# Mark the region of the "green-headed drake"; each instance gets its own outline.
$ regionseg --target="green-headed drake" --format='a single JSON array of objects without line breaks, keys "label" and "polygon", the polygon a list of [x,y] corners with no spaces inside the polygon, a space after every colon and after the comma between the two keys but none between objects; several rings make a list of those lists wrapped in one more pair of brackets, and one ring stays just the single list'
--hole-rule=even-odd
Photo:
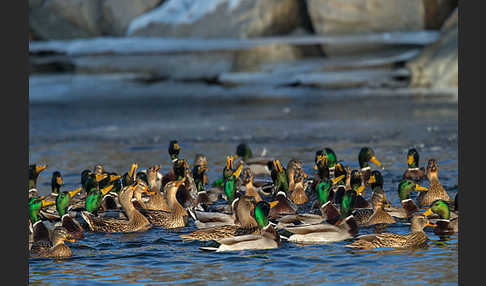
[{"label": "green-headed drake", "polygon": [[161,189],[163,189],[165,185],[166,184],[171,181],[180,180],[180,175],[179,177],[175,174],[177,166],[178,166],[179,155],[181,150],[181,146],[179,144],[177,140],[171,140],[169,143],[168,151],[171,162],[172,167],[170,169],[162,178],[161,185]]},{"label": "green-headed drake", "polygon": [[[60,192],[61,187],[64,185],[61,174],[59,171],[54,171],[51,178],[51,193],[44,199],[49,200],[56,200],[57,197]],[[55,209],[52,209],[52,213],[54,210]]]},{"label": "green-headed drake", "polygon": [[370,162],[378,166],[382,166],[382,164],[378,161],[376,157],[373,149],[369,147],[363,147],[360,151],[358,156],[358,160],[361,170],[363,183],[364,187],[369,185],[368,181],[370,176],[371,176],[371,167],[368,162]]},{"label": "green-headed drake", "polygon": [[260,201],[256,205],[252,213],[257,223],[259,229],[259,233],[242,235],[219,239],[215,242],[220,246],[216,247],[203,247],[200,249],[215,251],[219,252],[226,251],[254,250],[263,249],[270,249],[279,248],[281,243],[280,236],[271,223],[269,222],[268,215],[270,208],[269,204],[264,201]]},{"label": "green-headed drake", "polygon": [[451,215],[450,207],[448,202],[439,199],[432,203],[429,209],[422,214],[425,216],[429,216],[435,214],[439,216],[439,219],[434,222],[438,225],[434,230],[435,233],[440,234],[449,234],[458,232],[459,220],[457,216],[453,218]]},{"label": "green-headed drake", "polygon": [[273,160],[272,163],[273,167],[271,172],[271,176],[274,186],[274,194],[278,193],[279,192],[283,192],[287,195],[288,195],[288,191],[289,185],[287,173],[285,168],[283,168],[279,160]]},{"label": "green-headed drake", "polygon": [[57,202],[53,201],[46,201],[44,196],[40,196],[42,197],[33,197],[29,198],[28,206],[29,210],[29,218],[32,224],[34,224],[39,221],[41,220],[40,215],[40,213],[41,209],[55,204]]},{"label": "green-headed drake", "polygon": [[[318,171],[326,168],[330,172],[326,173],[330,179],[337,178],[341,176],[346,174],[343,166],[338,162],[336,153],[330,148],[324,148],[321,150],[317,150],[315,156],[314,160],[315,162],[314,169]],[[344,184],[344,181],[340,181],[336,182]]]},{"label": "green-headed drake", "polygon": [[321,212],[323,217],[329,224],[338,225],[345,219],[352,214],[355,207],[358,194],[355,190],[349,189],[344,191],[344,194],[342,198],[340,210],[339,210],[333,205],[331,201],[330,201],[321,206]]},{"label": "green-headed drake", "polygon": [[241,163],[238,167],[237,170],[233,172],[233,168],[234,160],[231,156],[227,156],[227,164],[223,172],[224,179],[223,182],[223,190],[226,197],[226,200],[231,204],[235,198],[236,194],[236,193],[239,189],[239,177],[243,168],[243,166]]},{"label": "green-headed drake", "polygon": [[136,186],[130,185],[122,188],[118,197],[123,210],[127,216],[128,220],[113,218],[96,217],[90,211],[82,211],[81,215],[88,225],[90,230],[94,232],[133,232],[144,231],[150,229],[151,225],[147,218],[140,213],[134,206],[132,202],[133,194]]},{"label": "green-headed drake", "polygon": [[414,148],[408,150],[407,156],[407,160],[408,168],[404,173],[403,176],[403,179],[413,180],[418,182],[424,179],[426,176],[424,167],[419,167],[419,159],[420,159],[418,151]]},{"label": "green-headed drake", "polygon": [[385,211],[394,217],[399,218],[409,218],[413,217],[413,215],[419,211],[419,208],[411,198],[410,196],[412,192],[417,191],[423,192],[427,192],[428,190],[427,188],[420,185],[411,180],[401,180],[398,185],[398,196],[401,203],[401,207],[397,207],[389,206],[385,207]]},{"label": "green-headed drake", "polygon": [[33,164],[29,165],[29,183],[28,187],[29,193],[29,198],[32,197],[36,197],[38,196],[37,185],[37,180],[40,173],[41,172],[47,168],[47,165],[40,165]]},{"label": "green-headed drake", "polygon": [[440,199],[450,203],[451,199],[439,181],[438,174],[439,166],[438,168],[438,163],[436,159],[430,159],[427,166],[426,171],[427,177],[429,181],[429,191],[422,193],[421,192],[417,198],[418,203],[420,207],[429,206],[436,200]]},{"label": "green-headed drake", "polygon": [[350,244],[346,245],[346,247],[363,249],[382,248],[409,248],[425,246],[428,239],[423,230],[425,226],[431,226],[435,227],[436,225],[430,223],[426,217],[421,215],[415,215],[411,221],[411,233],[405,235],[392,233],[369,234],[358,236],[356,241]]},{"label": "green-headed drake", "polygon": [[84,237],[83,232],[84,231],[80,224],[68,213],[68,208],[73,197],[81,191],[83,187],[80,187],[70,192],[64,191],[59,194],[56,199],[56,208],[62,225],[70,234],[74,238],[79,239]]},{"label": "green-headed drake", "polygon": [[241,161],[244,167],[249,167],[254,175],[271,175],[271,170],[269,166],[271,166],[272,158],[265,157],[265,149],[262,153],[260,157],[254,157],[252,152],[249,146],[245,143],[240,143],[236,149],[236,154],[232,157],[236,158],[240,158]]},{"label": "green-headed drake", "polygon": [[88,194],[85,201],[85,210],[90,213],[96,215],[97,215],[100,209],[101,204],[102,206],[103,197],[109,193],[113,187],[113,185],[111,185],[103,189],[99,189],[99,187],[92,187],[89,191],[88,189]]}]

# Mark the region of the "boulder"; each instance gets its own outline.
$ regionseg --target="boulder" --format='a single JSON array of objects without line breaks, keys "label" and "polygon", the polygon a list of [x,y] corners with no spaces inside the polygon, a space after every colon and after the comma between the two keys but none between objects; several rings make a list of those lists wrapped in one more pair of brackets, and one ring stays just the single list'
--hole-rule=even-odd
[{"label": "boulder", "polygon": [[159,7],[134,19],[130,24],[127,32],[128,36],[176,37],[234,37],[239,38],[286,34],[301,25],[304,12],[300,1],[290,0],[267,0],[263,1],[253,0],[209,0],[205,1],[197,0],[168,0]]},{"label": "boulder", "polygon": [[103,22],[102,24],[103,32],[108,35],[119,36],[124,36],[128,27],[128,26],[133,19],[151,10],[159,5],[163,0],[103,0],[102,5]]},{"label": "boulder", "polygon": [[444,24],[441,30],[441,37],[439,41],[427,47],[415,58],[405,65],[410,69],[412,75],[410,83],[412,87],[439,88],[458,88],[458,10],[457,8]]},{"label": "boulder", "polygon": [[98,0],[46,0],[42,2],[38,1],[29,1],[29,26],[35,37],[43,40],[56,39],[64,39],[83,38],[100,36],[102,32],[100,25],[101,13]]},{"label": "boulder", "polygon": [[439,29],[445,21],[451,14],[458,5],[458,0],[424,0],[425,16],[425,29]]},{"label": "boulder", "polygon": [[[322,35],[343,35],[356,34],[377,33],[401,31],[416,31],[424,29],[425,25],[425,12],[423,0],[313,0],[308,0],[307,4],[308,12],[315,32]],[[328,56],[338,55],[342,55],[382,49],[384,45],[368,44],[355,45],[328,44],[323,46],[323,50]]]}]

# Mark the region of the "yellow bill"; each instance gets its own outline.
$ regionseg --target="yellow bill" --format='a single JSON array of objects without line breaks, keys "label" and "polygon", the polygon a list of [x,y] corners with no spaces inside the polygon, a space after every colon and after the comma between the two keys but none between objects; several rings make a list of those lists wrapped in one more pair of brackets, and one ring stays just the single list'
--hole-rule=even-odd
[{"label": "yellow bill", "polygon": [[237,178],[239,178],[240,175],[242,170],[243,170],[243,165],[240,164],[238,168],[234,173],[234,176]]},{"label": "yellow bill", "polygon": [[371,156],[370,162],[371,162],[376,165],[379,166],[381,166],[381,163],[377,160],[375,156],[373,156],[372,158]]},{"label": "yellow bill", "polygon": [[433,213],[430,207],[428,210],[423,213],[424,216],[428,216],[432,214]]},{"label": "yellow bill", "polygon": [[275,207],[278,203],[280,201],[273,201],[269,203],[270,207],[271,208]]},{"label": "yellow bill", "polygon": [[345,175],[340,175],[342,176],[339,176],[335,178],[331,179],[333,185],[334,185],[340,181],[345,178]]},{"label": "yellow bill", "polygon": [[418,191],[428,191],[428,188],[421,186],[417,184],[416,183],[415,190]]},{"label": "yellow bill", "polygon": [[57,202],[53,201],[48,201],[42,200],[42,207],[46,207],[52,205],[53,205]]},{"label": "yellow bill", "polygon": [[414,162],[414,158],[413,155],[409,155],[408,158],[408,165],[410,165]]},{"label": "yellow bill", "polygon": [[74,196],[82,190],[82,187],[80,187],[70,192],[69,193],[70,198],[74,197]]},{"label": "yellow bill", "polygon": [[108,177],[108,175],[106,174],[97,174],[95,175],[96,181],[96,182],[100,182],[102,180]]},{"label": "yellow bill", "polygon": [[102,189],[101,190],[103,196],[107,194],[108,192],[112,190],[114,186],[112,185],[109,186]]},{"label": "yellow bill", "polygon": [[56,180],[57,184],[60,185],[64,185],[64,183],[61,177],[57,177]]},{"label": "yellow bill", "polygon": [[376,183],[376,179],[374,175],[370,176],[370,177],[368,181],[368,183],[372,184],[370,183]]},{"label": "yellow bill", "polygon": [[437,224],[433,224],[429,222],[427,222],[427,224],[425,226],[437,227]]},{"label": "yellow bill", "polygon": [[110,182],[112,182],[121,178],[121,176],[110,175]]},{"label": "yellow bill", "polygon": [[356,191],[357,195],[362,195],[360,194],[364,191],[365,187],[366,186],[361,185]]},{"label": "yellow bill", "polygon": [[135,178],[136,172],[138,168],[138,164],[137,163],[133,163],[128,174],[129,177],[134,178]]},{"label": "yellow bill", "polygon": [[65,241],[71,242],[71,243],[75,242],[75,239],[68,239]]},{"label": "yellow bill", "polygon": [[47,165],[36,165],[36,172],[37,174],[41,172],[42,171],[47,168]]}]

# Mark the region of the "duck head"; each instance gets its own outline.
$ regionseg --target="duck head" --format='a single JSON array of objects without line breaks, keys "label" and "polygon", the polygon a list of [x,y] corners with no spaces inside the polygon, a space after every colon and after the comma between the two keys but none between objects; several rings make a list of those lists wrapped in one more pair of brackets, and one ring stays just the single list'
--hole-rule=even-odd
[{"label": "duck head", "polygon": [[64,184],[61,174],[59,171],[56,171],[52,173],[51,184],[52,193],[57,194],[59,194],[61,186],[65,185]]},{"label": "duck head", "polygon": [[179,145],[177,140],[173,140],[169,142],[168,152],[171,160],[173,162],[177,160],[181,149],[180,145]]},{"label": "duck head", "polygon": [[438,179],[438,174],[439,168],[438,163],[436,159],[429,159],[428,162],[426,170],[427,177],[429,180],[429,181],[433,179]]},{"label": "duck head", "polygon": [[41,209],[48,206],[55,204],[55,201],[45,201],[43,196],[39,197],[34,197],[30,198],[28,203],[29,209],[29,218],[32,224],[40,220],[39,215]]},{"label": "duck head", "polygon": [[237,146],[236,151],[236,156],[234,157],[239,157],[244,161],[246,162],[248,159],[253,157],[252,152],[249,146],[245,143],[241,143]]},{"label": "duck head", "polygon": [[432,204],[429,209],[423,213],[424,216],[428,216],[432,214],[433,213],[438,215],[442,219],[450,219],[450,208],[448,203],[442,200],[437,200],[432,203]]},{"label": "duck head", "polygon": [[383,188],[384,180],[382,174],[377,170],[373,170],[375,171],[372,171],[371,175],[368,181],[370,184],[372,190],[376,188]]},{"label": "duck head", "polygon": [[411,231],[414,232],[422,232],[425,227],[428,226],[436,227],[438,225],[432,224],[430,222],[425,216],[421,215],[416,215],[412,217],[411,222]]},{"label": "duck head", "polygon": [[427,191],[429,190],[425,187],[421,186],[410,180],[401,180],[398,186],[398,194],[401,201],[408,199],[410,199],[410,194],[414,191]]},{"label": "duck head", "polygon": [[64,241],[75,242],[75,240],[70,234],[67,230],[67,229],[61,226],[56,226],[58,227],[55,227],[52,233],[52,241],[53,247],[54,247],[60,244],[64,244]]},{"label": "duck head", "polygon": [[33,164],[29,165],[29,189],[33,189],[37,187],[36,186],[37,179],[40,173],[41,172],[47,168],[47,165],[40,165]]},{"label": "duck head", "polygon": [[334,151],[330,148],[325,148],[322,150],[320,150],[316,152],[315,159],[315,164],[314,169],[317,170],[323,168],[333,168],[336,166],[337,162],[337,157]]},{"label": "duck head", "polygon": [[359,154],[358,159],[361,170],[362,169],[370,167],[369,164],[369,162],[371,162],[376,165],[381,167],[381,163],[378,161],[372,148],[368,147],[364,147],[360,150]]},{"label": "duck head", "polygon": [[414,148],[410,149],[409,148],[407,155],[407,160],[408,168],[419,168],[419,155],[418,151]]},{"label": "duck head", "polygon": [[60,192],[56,199],[56,208],[58,213],[60,217],[64,216],[67,212],[68,207],[72,198],[73,197],[83,189],[80,187],[70,192],[66,191]]}]

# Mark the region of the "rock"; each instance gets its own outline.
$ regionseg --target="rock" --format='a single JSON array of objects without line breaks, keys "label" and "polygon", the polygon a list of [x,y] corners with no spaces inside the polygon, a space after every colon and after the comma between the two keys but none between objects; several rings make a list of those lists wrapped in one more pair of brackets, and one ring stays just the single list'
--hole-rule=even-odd
[{"label": "rock", "polygon": [[128,27],[128,26],[133,19],[151,10],[159,5],[163,0],[104,0],[102,4],[103,22],[102,27],[105,34],[117,36],[124,36]]},{"label": "rock", "polygon": [[440,29],[440,28],[444,22],[451,14],[458,5],[458,0],[424,0],[425,16],[425,29]]},{"label": "rock", "polygon": [[[313,27],[316,33],[324,35],[341,35],[375,33],[401,31],[413,31],[422,30],[425,26],[425,12],[423,0],[345,0],[308,0],[307,4],[308,12],[312,22]],[[328,44],[323,46],[323,50],[328,56],[338,55],[342,55],[382,49],[387,46],[373,44],[351,45],[340,45]]]},{"label": "rock", "polygon": [[46,0],[42,3],[35,1],[29,1],[29,25],[34,35],[40,39],[46,40],[51,39],[64,39],[83,38],[100,36],[102,32],[100,25],[101,13],[98,0]]},{"label": "rock", "polygon": [[411,70],[412,76],[410,83],[412,87],[441,88],[458,88],[458,10],[457,8],[441,28],[441,37],[439,41],[427,47],[414,59],[407,63],[407,67]]},{"label": "rock", "polygon": [[159,7],[134,19],[129,26],[127,36],[179,37],[232,37],[241,38],[285,34],[293,30],[303,22],[302,18],[303,13],[300,1],[290,0],[267,0],[263,1],[253,0],[209,0],[205,1],[195,0],[168,0]]}]

